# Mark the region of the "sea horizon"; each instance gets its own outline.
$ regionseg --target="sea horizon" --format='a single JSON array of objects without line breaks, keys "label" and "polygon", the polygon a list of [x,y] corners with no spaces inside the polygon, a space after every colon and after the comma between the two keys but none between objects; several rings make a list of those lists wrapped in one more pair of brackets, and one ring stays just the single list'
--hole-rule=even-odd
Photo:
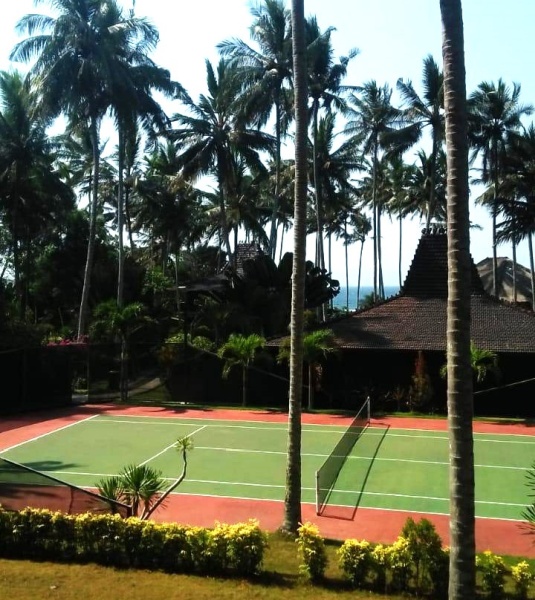
[{"label": "sea horizon", "polygon": [[[339,294],[333,299],[333,307],[340,309],[346,309],[346,287],[341,285]],[[358,286],[349,286],[349,304],[348,308],[350,311],[357,309],[357,296]],[[385,285],[385,298],[398,294],[400,289],[399,285]],[[360,303],[369,295],[373,292],[373,286],[362,286],[361,284],[359,297],[360,299]]]}]

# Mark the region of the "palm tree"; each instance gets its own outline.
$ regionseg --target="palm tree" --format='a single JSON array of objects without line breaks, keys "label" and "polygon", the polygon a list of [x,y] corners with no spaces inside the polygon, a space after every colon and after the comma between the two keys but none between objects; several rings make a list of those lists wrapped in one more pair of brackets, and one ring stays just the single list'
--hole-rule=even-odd
[{"label": "palm tree", "polygon": [[203,203],[205,195],[176,173],[179,169],[177,149],[173,143],[168,142],[164,144],[158,144],[152,153],[145,157],[146,168],[144,173],[140,173],[132,184],[133,203],[131,209],[134,220],[133,227],[143,239],[147,239],[153,255],[151,259],[165,275],[170,264],[174,267],[175,292],[177,308],[180,304],[179,291],[179,269],[182,250],[189,250],[206,235],[207,217]]},{"label": "palm tree", "polygon": [[357,310],[360,306],[360,293],[361,285],[362,263],[363,249],[366,238],[371,230],[372,228],[372,224],[367,216],[359,210],[352,213],[350,217],[350,224],[353,229],[351,240],[360,243],[360,247],[358,265],[357,285],[356,304]]},{"label": "palm tree", "polygon": [[450,547],[449,600],[472,600],[475,596],[475,493],[473,441],[472,427],[473,407],[471,362],[470,355],[470,310],[471,262],[469,246],[468,127],[464,56],[464,42],[461,0],[440,0],[443,37],[442,46],[444,70],[444,89],[446,130],[447,164],[448,299],[447,312],[447,385],[450,461]]},{"label": "palm tree", "polygon": [[402,276],[403,223],[404,218],[411,212],[412,204],[410,199],[411,187],[411,183],[416,169],[413,165],[409,165],[404,162],[402,157],[398,155],[390,157],[385,161],[384,170],[383,192],[385,195],[385,205],[387,210],[390,215],[397,215],[399,227],[398,268],[398,278],[400,289],[403,283]]},{"label": "palm tree", "polygon": [[144,315],[145,308],[141,303],[135,302],[119,307],[115,301],[109,300],[101,303],[94,309],[94,320],[91,327],[93,334],[97,336],[110,335],[116,335],[119,337],[121,346],[120,359],[120,393],[121,401],[126,401],[128,398],[128,370],[129,344],[130,338],[134,332],[141,328],[149,319]]},{"label": "palm tree", "polygon": [[294,210],[294,245],[292,275],[292,294],[290,328],[291,339],[288,429],[288,444],[283,529],[296,534],[301,520],[301,414],[304,318],[306,244],[307,165],[307,86],[304,0],[292,0],[292,41],[295,107],[295,187]]},{"label": "palm tree", "polygon": [[533,236],[535,232],[535,127],[532,123],[520,136],[515,136],[510,146],[510,150],[506,165],[506,173],[501,187],[504,200],[499,207],[502,220],[497,226],[497,242],[512,241],[514,245],[522,240],[527,239],[529,251],[531,278],[532,308],[535,312],[535,266],[533,252]]},{"label": "palm tree", "polygon": [[127,466],[116,476],[101,480],[96,484],[100,494],[108,499],[123,502],[131,506],[133,516],[138,517],[143,520],[147,518],[165,485],[165,481],[161,472],[146,464],[132,464]]},{"label": "palm tree", "polygon": [[14,287],[20,317],[25,318],[34,260],[41,238],[52,227],[59,228],[67,212],[74,208],[74,196],[71,188],[63,182],[58,172],[54,167],[55,156],[52,143],[48,139],[46,133],[47,121],[34,114],[33,102],[19,72],[0,72],[0,216],[8,234],[13,259]]},{"label": "palm tree", "polygon": [[386,150],[394,150],[400,154],[415,142],[418,136],[418,128],[407,124],[402,111],[392,106],[391,101],[392,89],[386,84],[380,88],[374,80],[364,83],[359,90],[359,95],[354,93],[350,94],[346,111],[350,119],[346,125],[346,132],[362,140],[363,153],[371,157],[371,196],[374,249],[374,297],[379,298],[384,298],[384,287],[382,279],[381,252],[381,218],[382,206],[378,199],[378,181],[380,152]]},{"label": "palm tree", "polygon": [[[470,350],[470,359],[472,371],[475,382],[480,383],[486,380],[489,374],[499,375],[498,356],[494,351],[479,348],[471,341]],[[441,376],[446,377],[447,375],[447,363],[440,370]]]},{"label": "palm tree", "polygon": [[318,135],[318,120],[320,108],[324,108],[329,112],[334,108],[340,110],[345,109],[345,103],[341,94],[356,90],[356,86],[342,86],[341,81],[346,75],[349,62],[358,54],[358,50],[354,49],[350,50],[347,56],[341,57],[338,63],[333,60],[333,50],[331,40],[332,27],[322,33],[314,16],[306,21],[306,32],[308,41],[307,58],[308,82],[308,91],[311,104],[310,109],[312,124],[312,180],[314,187],[317,236],[318,262],[320,268],[325,268],[325,264],[323,244],[323,203],[321,181],[318,177],[318,169],[319,159],[317,155]]},{"label": "palm tree", "polygon": [[423,78],[422,82],[423,88],[423,97],[421,98],[415,91],[411,81],[405,82],[400,78],[396,84],[402,98],[407,104],[406,113],[408,118],[417,125],[420,134],[426,126],[431,129],[432,147],[430,157],[430,179],[428,189],[428,209],[426,221],[426,228],[428,228],[435,211],[435,182],[437,178],[438,156],[444,140],[444,121],[443,106],[444,102],[443,91],[443,75],[432,56],[428,55],[424,60]]},{"label": "palm tree", "polygon": [[288,108],[291,102],[290,86],[292,77],[292,62],[290,14],[281,0],[266,0],[250,10],[254,20],[250,28],[251,39],[258,44],[258,51],[241,40],[233,39],[219,43],[218,48],[222,56],[229,56],[238,67],[237,74],[243,82],[245,93],[242,100],[245,105],[245,111],[254,117],[259,128],[265,125],[274,108],[275,112],[275,177],[272,203],[270,240],[269,247],[271,257],[275,259],[277,243],[277,219],[280,208],[281,160],[281,151],[282,141],[289,123],[290,117]]},{"label": "palm tree", "polygon": [[258,350],[264,347],[266,342],[265,338],[256,334],[250,334],[248,337],[240,334],[231,334],[225,343],[218,349],[218,356],[224,360],[223,373],[223,377],[227,378],[233,366],[240,366],[242,369],[242,406],[247,406],[248,370],[250,365],[254,360],[257,354]]},{"label": "palm tree", "polygon": [[169,71],[159,67],[146,55],[154,48],[158,38],[157,29],[148,25],[143,31],[143,36],[126,43],[126,53],[117,66],[123,71],[122,76],[116,78],[118,84],[112,100],[112,110],[115,117],[118,133],[118,153],[117,220],[118,242],[118,269],[117,302],[120,307],[123,302],[124,276],[124,253],[123,240],[124,218],[124,182],[127,145],[132,146],[132,140],[137,140],[139,125],[150,134],[156,130],[162,132],[169,124],[169,119],[158,102],[154,98],[153,93],[157,92],[168,97],[187,97],[185,90],[178,83],[171,81]]},{"label": "palm tree", "polygon": [[[334,150],[335,132],[335,114],[328,114],[317,122],[316,142],[309,147],[310,152],[309,156],[314,157],[310,166],[311,177],[315,182],[322,198],[320,204],[316,203],[316,211],[321,208],[322,214],[319,218],[316,214],[316,232],[318,237],[323,237],[323,230],[318,230],[319,225],[324,229],[323,223],[328,224],[326,229],[329,242],[333,233],[343,237],[348,211],[353,209],[354,201],[356,194],[356,188],[351,182],[351,176],[353,172],[362,168],[360,149],[354,138],[344,141]],[[318,258],[317,263],[322,267],[320,249],[322,245],[318,244]],[[328,270],[331,271],[330,248],[329,243],[329,259]]]},{"label": "palm tree", "polygon": [[501,182],[504,172],[508,141],[519,132],[522,126],[521,120],[523,116],[531,114],[534,108],[530,105],[520,104],[520,96],[521,88],[519,84],[514,83],[512,90],[500,78],[497,83],[483,81],[471,95],[469,99],[470,136],[474,157],[480,155],[482,162],[482,181],[493,185],[493,200],[490,207],[492,219],[493,275],[493,294],[497,296],[497,218],[499,201],[501,196]]},{"label": "palm tree", "polygon": [[131,57],[131,44],[145,39],[151,45],[157,37],[155,29],[146,20],[131,16],[125,18],[116,0],[45,0],[59,12],[57,18],[34,14],[25,15],[17,25],[17,30],[30,36],[17,44],[11,54],[11,60],[27,62],[31,59],[36,58],[29,72],[29,78],[36,97],[36,104],[45,114],[54,117],[63,112],[71,122],[80,121],[87,123],[90,133],[93,155],[92,191],[90,207],[90,229],[83,288],[78,321],[78,336],[85,332],[90,287],[94,258],[100,168],[99,128],[103,117],[113,104],[119,94],[127,93],[135,88],[124,67]]},{"label": "palm tree", "polygon": [[[303,359],[308,368],[308,411],[314,409],[314,393],[316,385],[319,383],[321,359],[325,358],[330,354],[334,353],[336,349],[332,346],[333,340],[333,331],[326,329],[321,329],[305,334],[303,342]],[[280,348],[278,356],[278,361],[288,360],[289,356],[289,344],[285,343]],[[284,342],[290,342],[287,337]]]},{"label": "palm tree", "polygon": [[209,60],[206,62],[207,74],[208,96],[201,95],[198,105],[184,97],[183,102],[191,114],[175,114],[172,119],[179,126],[168,131],[169,137],[184,148],[178,159],[184,178],[188,179],[206,175],[215,175],[217,182],[220,207],[220,232],[229,260],[232,259],[226,208],[233,190],[237,159],[241,158],[249,169],[256,173],[266,171],[259,153],[273,150],[274,140],[271,136],[256,129],[248,127],[243,121],[239,112],[239,94],[241,84],[236,75],[236,68],[227,60],[221,59],[215,71]]}]

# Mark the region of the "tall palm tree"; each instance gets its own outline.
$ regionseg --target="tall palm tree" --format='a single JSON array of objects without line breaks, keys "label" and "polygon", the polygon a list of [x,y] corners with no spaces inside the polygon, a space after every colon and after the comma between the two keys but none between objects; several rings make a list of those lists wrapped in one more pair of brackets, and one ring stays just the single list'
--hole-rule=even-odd
[{"label": "tall palm tree", "polygon": [[523,116],[531,114],[533,110],[533,106],[520,103],[521,85],[514,83],[512,89],[500,78],[497,83],[483,81],[470,96],[469,100],[470,136],[474,156],[480,155],[482,162],[482,181],[493,186],[493,200],[490,206],[492,221],[493,279],[493,294],[497,296],[497,221],[498,207],[501,191],[500,187],[507,153],[507,144],[511,137],[518,133],[522,126],[521,120]]},{"label": "tall palm tree", "polygon": [[320,108],[325,108],[329,113],[334,108],[340,110],[345,108],[343,95],[356,90],[356,86],[343,86],[341,82],[346,75],[349,62],[358,54],[358,50],[354,49],[350,50],[347,56],[340,57],[339,62],[335,62],[333,58],[333,49],[331,39],[332,27],[322,33],[314,16],[306,21],[306,30],[308,46],[307,51],[308,88],[310,102],[310,109],[312,125],[312,181],[314,185],[318,264],[321,268],[325,268],[325,262],[323,244],[323,202],[321,181],[318,176],[319,160],[317,155],[318,147],[318,121]]},{"label": "tall palm tree", "polygon": [[179,287],[178,274],[181,250],[190,249],[203,238],[206,232],[207,220],[203,204],[203,194],[177,174],[179,169],[177,148],[173,143],[160,144],[145,158],[146,169],[136,180],[133,186],[134,200],[132,208],[134,227],[138,234],[149,241],[149,245],[157,259],[156,263],[164,274],[172,261],[174,263],[175,288],[178,302]]},{"label": "tall palm tree", "polygon": [[74,196],[71,188],[63,182],[55,166],[55,157],[53,145],[48,139],[46,133],[47,121],[35,114],[32,99],[19,72],[0,72],[0,219],[8,234],[14,269],[14,286],[20,317],[25,317],[31,273],[36,252],[43,235],[53,227],[59,227],[67,212],[74,208]]},{"label": "tall palm tree", "polygon": [[246,110],[255,120],[259,127],[264,126],[275,109],[275,177],[272,204],[270,239],[269,246],[270,255],[274,260],[277,246],[277,221],[280,203],[281,167],[281,151],[282,143],[290,118],[292,67],[291,32],[291,24],[290,13],[281,0],[266,0],[251,9],[254,20],[250,28],[251,39],[258,44],[258,51],[241,40],[237,39],[226,40],[218,45],[220,53],[231,58],[238,67],[237,73],[245,88],[243,100]]},{"label": "tall palm tree", "polygon": [[157,38],[157,32],[146,20],[132,16],[125,17],[116,0],[36,0],[36,4],[46,2],[58,12],[57,18],[33,13],[25,16],[17,23],[17,30],[29,36],[17,44],[10,55],[11,60],[27,62],[32,59],[36,59],[29,71],[29,78],[36,97],[36,105],[52,118],[62,113],[71,121],[84,121],[89,128],[93,154],[92,192],[90,207],[90,229],[83,288],[78,319],[78,335],[85,333],[91,280],[94,258],[100,167],[99,129],[102,118],[111,107],[118,93],[123,94],[135,88],[124,67],[131,55],[132,45],[144,39],[149,45]]},{"label": "tall palm tree", "polygon": [[292,0],[292,40],[295,105],[295,187],[294,210],[294,244],[292,278],[292,292],[290,330],[291,335],[288,434],[288,445],[283,529],[296,533],[301,521],[301,411],[304,325],[304,310],[306,263],[306,214],[307,192],[307,84],[304,0]]},{"label": "tall palm tree", "polygon": [[512,241],[514,246],[522,240],[527,238],[530,260],[532,307],[535,312],[535,268],[533,252],[533,237],[535,233],[535,127],[532,123],[521,135],[513,138],[506,165],[506,172],[501,187],[504,200],[499,206],[499,211],[502,218],[501,222],[497,223],[497,235],[498,243],[505,241]]},{"label": "tall palm tree", "polygon": [[430,157],[430,179],[428,191],[429,195],[428,203],[429,207],[426,220],[426,229],[430,226],[431,219],[434,214],[435,202],[435,181],[437,177],[438,161],[439,152],[442,146],[444,138],[444,121],[443,106],[444,102],[443,93],[443,75],[432,56],[428,55],[424,60],[422,85],[423,89],[423,97],[419,96],[415,90],[411,81],[405,82],[400,78],[397,83],[397,87],[400,94],[407,106],[406,111],[408,118],[417,125],[420,134],[426,126],[431,129],[432,147]]},{"label": "tall palm tree", "polygon": [[472,600],[475,596],[475,494],[473,440],[472,429],[473,407],[470,341],[470,310],[471,264],[469,241],[468,133],[464,53],[464,41],[461,0],[440,0],[443,37],[442,46],[444,69],[444,91],[446,128],[448,217],[447,221],[448,243],[447,364],[447,388],[450,458],[450,547],[449,600]]},{"label": "tall palm tree", "polygon": [[[335,116],[332,112],[318,120],[315,144],[309,144],[309,156],[313,158],[309,162],[309,172],[321,192],[322,200],[320,204],[316,203],[315,210],[321,209],[322,213],[319,218],[316,213],[315,226],[317,235],[321,237],[326,230],[329,242],[329,253],[328,270],[331,271],[331,239],[333,233],[339,237],[343,237],[347,232],[347,216],[354,207],[357,189],[351,181],[354,172],[363,168],[359,144],[355,137],[344,141],[334,149],[335,140],[338,136],[335,132]],[[318,226],[322,226],[324,231],[319,231]],[[321,260],[316,262],[321,265]]]},{"label": "tall palm tree", "polygon": [[379,298],[384,298],[384,287],[382,279],[381,252],[381,204],[378,200],[378,174],[381,151],[392,150],[401,153],[409,147],[418,139],[418,129],[408,124],[402,111],[391,104],[392,89],[386,84],[379,87],[376,82],[372,80],[367,82],[359,89],[359,94],[351,93],[348,99],[348,106],[346,110],[349,119],[346,125],[346,132],[361,139],[364,154],[370,156],[371,170],[371,196],[374,249],[374,297]]},{"label": "tall palm tree", "polygon": [[252,172],[266,171],[259,153],[272,151],[274,143],[273,137],[247,125],[243,122],[239,104],[241,84],[236,75],[236,68],[227,60],[221,58],[215,71],[210,61],[206,61],[208,91],[209,95],[201,95],[197,104],[186,98],[182,100],[190,114],[175,114],[172,119],[178,126],[168,131],[169,137],[182,146],[183,150],[178,158],[184,179],[206,175],[212,175],[216,177],[220,204],[220,232],[229,260],[233,260],[227,218],[227,205],[235,184],[236,163],[239,157]]},{"label": "tall palm tree", "polygon": [[383,190],[385,197],[385,204],[388,214],[397,216],[399,228],[398,267],[398,275],[399,287],[401,288],[403,283],[402,276],[403,223],[404,218],[411,213],[412,204],[411,199],[411,185],[416,169],[414,165],[409,165],[404,162],[402,156],[391,156],[385,163]]}]

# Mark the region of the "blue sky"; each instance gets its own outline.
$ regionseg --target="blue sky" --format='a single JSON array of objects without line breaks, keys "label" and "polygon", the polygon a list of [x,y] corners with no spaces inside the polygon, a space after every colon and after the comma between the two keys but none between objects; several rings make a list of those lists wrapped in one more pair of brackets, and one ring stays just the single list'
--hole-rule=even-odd
[{"label": "blue sky", "polygon": [[[359,48],[360,54],[351,62],[346,83],[354,86],[374,78],[379,84],[388,83],[394,88],[398,78],[411,79],[419,92],[423,57],[430,53],[441,64],[441,26],[438,0],[305,0],[306,15],[315,15],[321,28],[336,27],[332,37],[337,56],[343,55],[351,48]],[[205,59],[217,60],[216,43],[234,36],[249,41],[250,9],[251,3],[245,0],[136,0],[136,14],[149,18],[160,30],[160,43],[153,57],[159,64],[169,69],[173,77],[185,87],[194,99],[205,90]],[[469,94],[482,80],[495,81],[501,76],[506,83],[518,82],[522,84],[522,102],[535,104],[535,82],[532,72],[535,43],[532,28],[535,21],[535,0],[463,0],[467,73],[467,89]],[[8,62],[9,52],[17,40],[14,25],[22,15],[31,12],[50,13],[46,1],[35,7],[32,0],[3,0],[0,27],[0,69],[16,67]],[[476,207],[471,209],[471,220],[483,228],[472,232],[471,251],[476,262],[492,254],[490,223],[485,210]],[[385,218],[383,229],[384,279],[386,284],[397,284],[397,226]],[[420,233],[421,225],[415,220],[405,224],[403,262],[403,273],[409,268]],[[337,245],[333,257],[333,276],[344,280],[343,246]],[[371,240],[366,245],[364,261],[369,266],[363,276],[363,284],[371,284]],[[350,279],[355,282],[358,252],[356,246],[350,250]],[[517,260],[528,266],[527,247],[522,243]],[[511,256],[511,247],[504,245],[498,249],[499,256]],[[127,9],[132,5],[131,0],[122,0]],[[179,110],[179,105],[173,105],[168,111]]]}]

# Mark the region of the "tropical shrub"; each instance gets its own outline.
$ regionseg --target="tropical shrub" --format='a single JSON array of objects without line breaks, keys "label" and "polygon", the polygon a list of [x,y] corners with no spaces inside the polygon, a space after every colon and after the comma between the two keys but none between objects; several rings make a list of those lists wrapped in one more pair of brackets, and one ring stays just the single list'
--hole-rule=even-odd
[{"label": "tropical shrub", "polygon": [[298,527],[298,536],[296,540],[301,560],[300,568],[300,572],[312,581],[318,581],[323,578],[328,561],[327,558],[324,539],[320,535],[318,527],[311,523],[307,522]]},{"label": "tropical shrub", "polygon": [[387,579],[388,555],[388,546],[381,544],[377,544],[373,549],[371,553],[373,582],[372,583],[374,588],[380,591],[386,591]]},{"label": "tropical shrub", "polygon": [[404,592],[409,591],[410,583],[412,572],[412,559],[409,540],[400,535],[395,542],[386,548],[386,563],[391,576],[390,584],[393,590],[399,592]]},{"label": "tropical shrub", "polygon": [[511,567],[511,576],[513,580],[517,597],[523,600],[528,597],[529,588],[530,588],[535,579],[535,573],[532,572],[529,565],[526,561],[522,561]]},{"label": "tropical shrub", "polygon": [[267,536],[260,529],[257,521],[252,520],[247,523],[240,523],[233,525],[222,524],[217,522],[214,528],[208,532],[208,550],[207,554],[213,565],[210,571],[232,572],[238,575],[245,575],[256,572],[261,563],[263,553],[267,545]]},{"label": "tropical shrub", "polygon": [[476,566],[481,575],[481,579],[483,590],[492,598],[498,599],[504,597],[505,576],[507,573],[507,568],[502,557],[494,554],[490,551],[485,551],[483,554],[476,557]]},{"label": "tropical shrub", "polygon": [[361,587],[365,583],[374,563],[374,559],[372,553],[373,548],[370,543],[364,540],[360,541],[353,539],[348,539],[343,543],[338,552],[339,564],[341,570],[346,578],[355,586]]},{"label": "tropical shrub", "polygon": [[214,530],[170,524],[160,524],[135,518],[123,519],[118,515],[97,515],[88,513],[80,515],[67,515],[57,512],[28,508],[19,512],[7,511],[0,509],[0,556],[4,558],[27,558],[43,560],[83,562],[91,561],[100,564],[124,567],[162,569],[170,572],[250,576],[256,574],[260,568],[267,543],[266,535],[261,531],[256,521],[231,525],[216,524]]},{"label": "tropical shrub", "polygon": [[448,553],[443,550],[442,541],[433,524],[428,519],[422,519],[416,523],[410,516],[401,531],[401,536],[407,540],[409,553],[413,567],[412,576],[415,590],[419,593],[432,590],[437,594],[447,592],[448,570]]}]

